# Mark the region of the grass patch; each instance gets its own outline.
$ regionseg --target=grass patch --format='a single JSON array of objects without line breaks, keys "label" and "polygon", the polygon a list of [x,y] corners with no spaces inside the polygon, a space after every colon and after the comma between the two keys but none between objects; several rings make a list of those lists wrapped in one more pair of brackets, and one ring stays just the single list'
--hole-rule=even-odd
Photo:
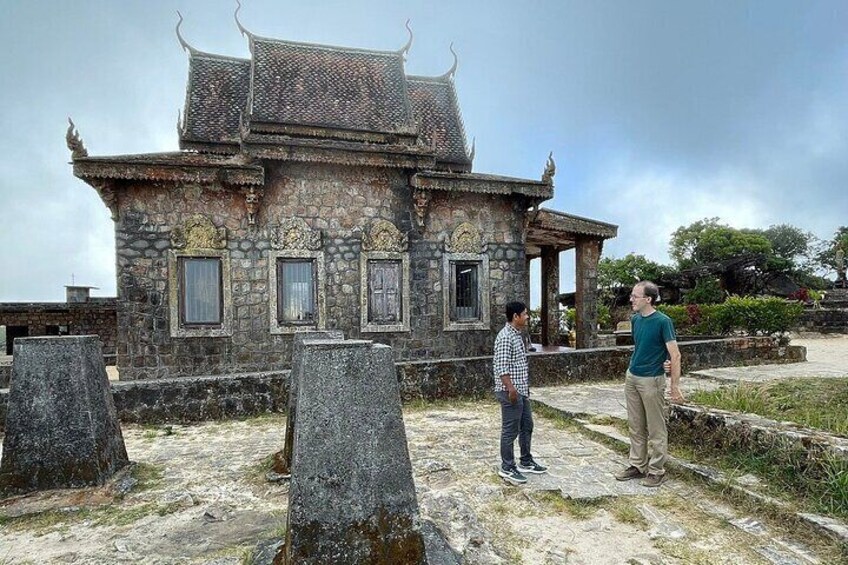
[{"label": "grass patch", "polygon": [[576,519],[585,520],[590,518],[596,514],[598,510],[605,507],[608,501],[605,499],[584,499],[576,500],[564,497],[558,492],[546,492],[536,493],[532,498],[541,505],[548,511],[561,514],[566,514]]},{"label": "grass patch", "polygon": [[789,420],[806,427],[812,428],[843,436],[848,436],[848,380],[842,379],[804,378],[765,383],[753,383],[741,382],[737,385],[726,387],[711,391],[699,391],[692,394],[690,399],[695,403],[733,411],[757,414],[766,418],[778,420]]},{"label": "grass patch", "polygon": [[670,452],[676,457],[702,463],[720,470],[730,477],[752,474],[761,480],[761,491],[786,502],[802,511],[822,514],[844,520],[848,518],[848,461],[823,454],[812,454],[802,447],[770,446],[757,442],[736,442],[722,438],[718,439],[694,432],[686,426],[675,426],[671,435]]},{"label": "grass patch", "polygon": [[148,490],[154,488],[160,484],[163,478],[163,466],[146,463],[137,463],[133,468],[131,472],[132,476],[139,482],[134,488],[135,491],[139,491]]}]

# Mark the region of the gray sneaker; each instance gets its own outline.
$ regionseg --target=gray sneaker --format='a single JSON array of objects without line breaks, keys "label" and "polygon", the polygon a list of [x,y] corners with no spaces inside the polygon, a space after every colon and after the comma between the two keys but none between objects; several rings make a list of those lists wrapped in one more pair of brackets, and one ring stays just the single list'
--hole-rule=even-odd
[{"label": "gray sneaker", "polygon": [[518,485],[526,483],[527,479],[524,475],[519,472],[517,468],[514,468],[506,470],[502,468],[498,472],[499,476],[506,480],[508,482],[514,485]]},{"label": "gray sneaker", "polygon": [[517,469],[522,473],[541,474],[548,472],[548,468],[532,460],[527,464],[519,462],[517,465]]}]

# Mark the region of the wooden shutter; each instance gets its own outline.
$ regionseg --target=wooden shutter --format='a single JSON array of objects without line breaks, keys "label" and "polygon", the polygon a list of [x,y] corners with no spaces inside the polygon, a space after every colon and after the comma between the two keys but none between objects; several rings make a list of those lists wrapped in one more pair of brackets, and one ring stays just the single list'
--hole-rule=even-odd
[{"label": "wooden shutter", "polygon": [[368,310],[368,316],[369,322],[380,323],[399,323],[402,317],[401,306],[402,299],[400,286],[401,278],[401,263],[397,261],[369,261],[368,268],[369,299]]}]

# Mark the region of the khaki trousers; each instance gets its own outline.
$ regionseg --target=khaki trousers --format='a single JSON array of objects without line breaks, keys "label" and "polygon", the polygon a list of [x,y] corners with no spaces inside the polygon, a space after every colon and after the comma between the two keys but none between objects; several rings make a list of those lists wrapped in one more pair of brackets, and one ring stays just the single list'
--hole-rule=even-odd
[{"label": "khaki trousers", "polygon": [[655,377],[638,377],[627,371],[625,382],[625,395],[631,444],[629,458],[629,463],[643,473],[661,475],[665,473],[664,466],[668,451],[667,428],[667,411],[665,398],[666,376],[662,375]]}]

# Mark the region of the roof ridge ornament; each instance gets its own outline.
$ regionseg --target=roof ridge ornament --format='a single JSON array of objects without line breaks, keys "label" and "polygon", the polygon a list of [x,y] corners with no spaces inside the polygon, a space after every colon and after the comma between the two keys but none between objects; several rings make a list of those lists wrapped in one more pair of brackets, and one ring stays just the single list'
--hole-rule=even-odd
[{"label": "roof ridge ornament", "polygon": [[452,54],[453,54],[454,62],[451,68],[444,74],[438,78],[447,79],[453,79],[455,75],[458,65],[458,58],[457,54],[453,48],[453,42],[451,42],[449,48]]},{"label": "roof ridge ornament", "polygon": [[468,156],[469,160],[473,163],[476,153],[476,136],[472,138],[472,145]]},{"label": "roof ridge ornament", "polygon": [[410,26],[411,19],[407,19],[405,25],[409,35],[407,43],[397,52],[402,56],[405,62],[408,53],[413,43],[413,33]]},{"label": "roof ridge ornament", "polygon": [[541,181],[549,185],[553,185],[553,178],[556,171],[556,167],[555,162],[552,156],[552,151],[551,151],[548,158],[546,166],[543,173]]},{"label": "roof ridge ornament", "polygon": [[66,133],[66,140],[67,146],[71,153],[72,160],[87,157],[88,153],[72,119],[68,117],[69,126]]},{"label": "roof ridge ornament", "polygon": [[242,36],[250,38],[254,37],[254,35],[244,27],[241,23],[239,19],[239,12],[242,6],[240,0],[236,0],[237,7],[234,13],[234,18],[238,28]]},{"label": "roof ridge ornament", "polygon": [[181,34],[180,28],[183,21],[183,17],[178,9],[177,11],[179,20],[176,26],[176,34],[178,38],[180,44],[184,51],[188,52],[191,56],[201,53],[200,51],[194,48],[185,40]]}]

